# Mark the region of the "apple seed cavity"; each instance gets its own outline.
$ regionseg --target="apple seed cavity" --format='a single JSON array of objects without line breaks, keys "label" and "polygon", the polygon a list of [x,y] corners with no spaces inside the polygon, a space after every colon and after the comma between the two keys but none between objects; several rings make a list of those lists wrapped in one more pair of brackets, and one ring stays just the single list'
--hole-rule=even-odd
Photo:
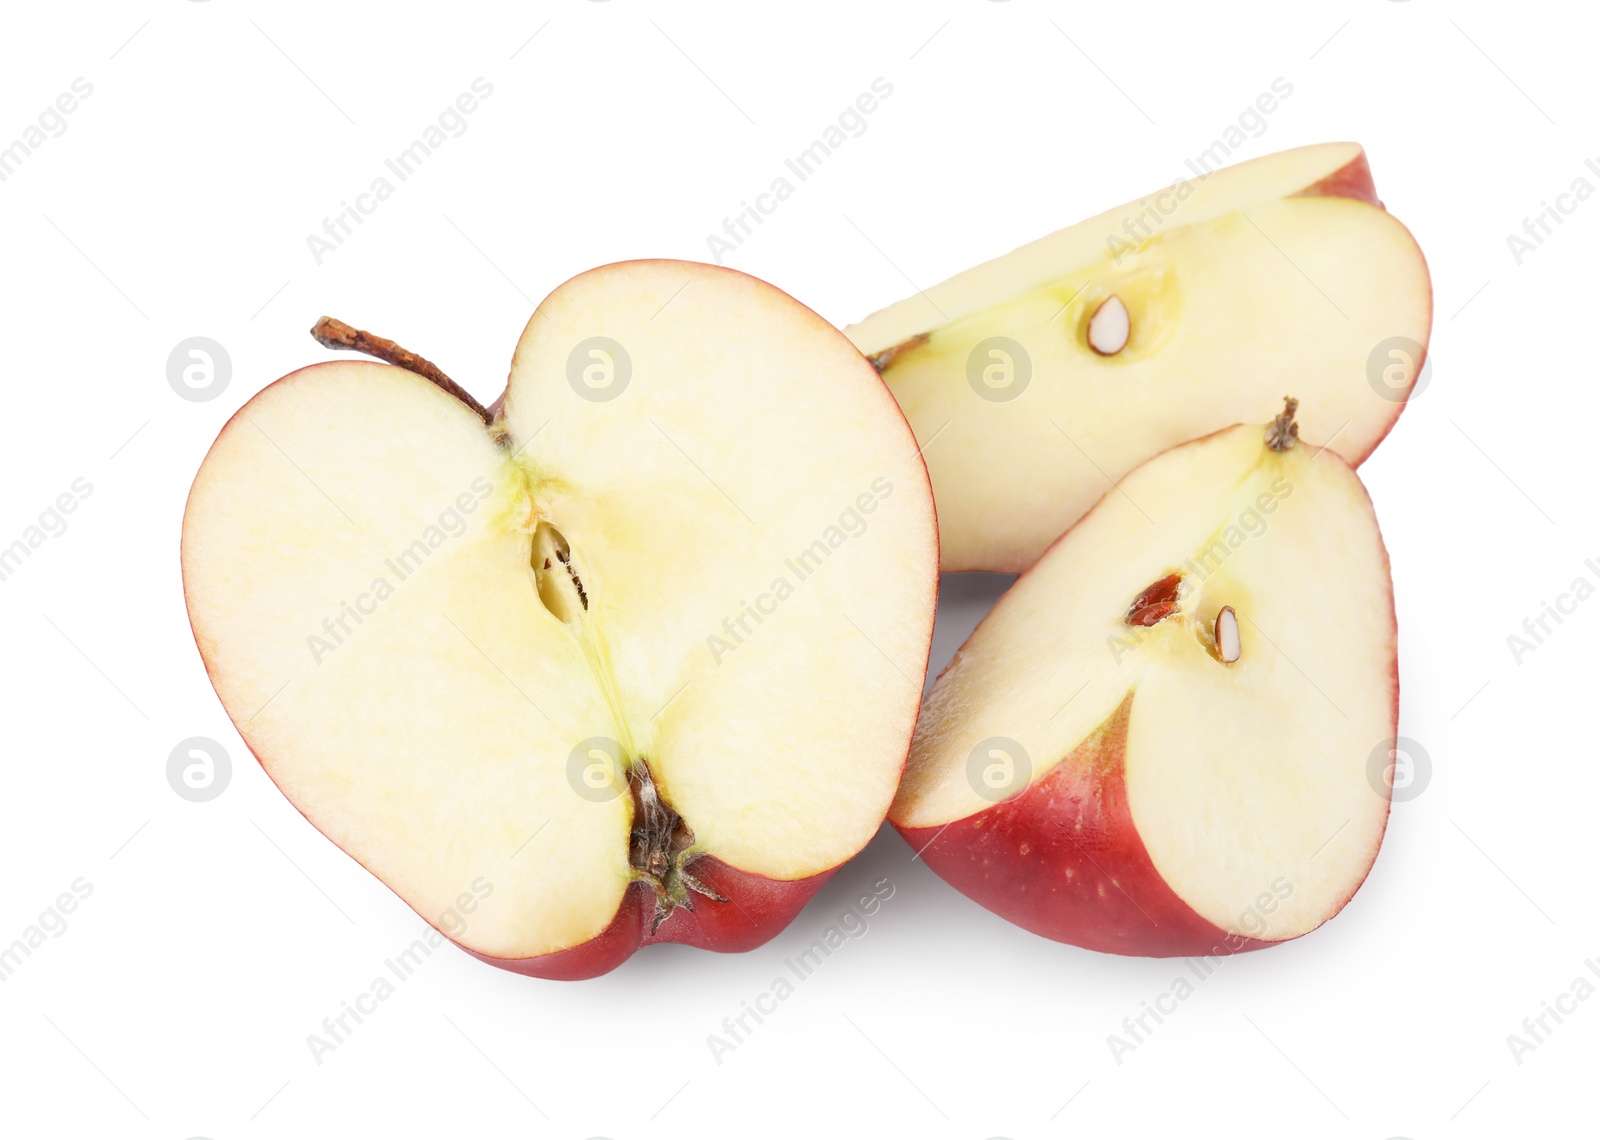
[{"label": "apple seed cavity", "polygon": [[[697,879],[687,867],[699,855],[691,852],[696,837],[684,818],[664,799],[644,758],[632,757],[628,769],[628,784],[634,805],[629,845],[629,860],[634,879],[648,883],[656,895],[652,933],[680,906],[693,911],[692,891],[720,903],[727,898]],[[562,533],[547,521],[539,521],[533,533],[531,563],[540,600],[552,615],[571,628],[580,639],[593,642],[594,633],[587,624],[589,602],[569,545]],[[598,664],[604,654],[587,653],[603,691],[612,692],[608,678]],[[631,744],[622,746],[631,753]]]},{"label": "apple seed cavity", "polygon": [[540,599],[548,611],[566,625],[577,627],[588,608],[587,594],[573,564],[569,545],[563,535],[547,522],[540,521],[534,529],[531,562]]},{"label": "apple seed cavity", "polygon": [[1098,306],[1090,318],[1087,329],[1087,341],[1092,350],[1103,356],[1112,356],[1122,351],[1129,341],[1131,328],[1130,315],[1126,306],[1117,295],[1113,294]]},{"label": "apple seed cavity", "polygon": [[1213,631],[1219,657],[1223,663],[1230,664],[1238,660],[1241,653],[1241,642],[1238,621],[1234,609],[1230,606],[1224,606],[1219,612],[1216,618]]}]

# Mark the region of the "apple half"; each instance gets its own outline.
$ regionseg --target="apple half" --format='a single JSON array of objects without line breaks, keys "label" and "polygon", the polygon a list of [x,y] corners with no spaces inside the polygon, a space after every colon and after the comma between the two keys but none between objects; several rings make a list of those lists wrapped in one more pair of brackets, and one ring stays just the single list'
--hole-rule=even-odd
[{"label": "apple half", "polygon": [[1024,246],[907,298],[844,331],[880,369],[924,447],[938,505],[943,570],[1021,571],[1125,473],[1161,451],[1262,414],[1290,375],[1306,409],[1300,427],[1306,439],[1358,465],[1389,432],[1418,378],[1430,332],[1433,299],[1425,260],[1413,237],[1380,205],[1363,150],[1351,142],[1292,149],[1194,177]]},{"label": "apple half", "polygon": [[1373,765],[1394,743],[1397,716],[1396,627],[1387,557],[1368,496],[1352,469],[1334,451],[1297,442],[1291,404],[1270,427],[1237,426],[1170,450],[1134,470],[1011,587],[941,674],[926,703],[891,820],[930,867],[973,900],[1035,934],[1097,950],[1145,956],[1211,955],[1255,948],[1301,936],[1337,914],[1364,880],[1376,856],[1388,817],[1392,775]]},{"label": "apple half", "polygon": [[548,978],[583,978],[610,970],[647,942],[680,942],[717,950],[748,950],[781,930],[828,876],[876,833],[901,775],[928,661],[938,552],[930,486],[910,429],[876,373],[839,332],[780,290],[730,269],[648,260],[603,267],[570,280],[538,307],[516,349],[506,394],[492,415],[421,359],[362,333],[338,343],[407,363],[326,362],[292,373],[258,393],[228,422],[200,467],[187,504],[182,539],[183,586],[196,640],[221,702],[273,781],[313,825],[468,951],[503,967]]}]

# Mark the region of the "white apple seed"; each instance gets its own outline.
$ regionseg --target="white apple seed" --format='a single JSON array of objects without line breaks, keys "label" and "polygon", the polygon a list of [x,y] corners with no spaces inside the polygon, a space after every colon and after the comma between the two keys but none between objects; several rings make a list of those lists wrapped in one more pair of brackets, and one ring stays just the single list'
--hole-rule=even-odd
[{"label": "white apple seed", "polygon": [[1224,606],[1217,615],[1214,626],[1214,635],[1220,659],[1225,663],[1232,663],[1238,660],[1241,652],[1241,642],[1238,622],[1235,612],[1231,606]]},{"label": "white apple seed", "polygon": [[1090,347],[1097,353],[1104,356],[1111,356],[1120,352],[1128,343],[1131,327],[1130,316],[1126,306],[1117,295],[1113,294],[1100,304],[1091,316],[1087,327],[1087,339]]}]

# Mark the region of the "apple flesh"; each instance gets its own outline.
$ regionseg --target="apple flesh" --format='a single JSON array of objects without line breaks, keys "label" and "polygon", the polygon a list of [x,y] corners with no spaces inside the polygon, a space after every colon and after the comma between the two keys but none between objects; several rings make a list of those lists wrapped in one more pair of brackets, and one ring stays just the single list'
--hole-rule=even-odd
[{"label": "apple flesh", "polygon": [[[904,764],[929,650],[938,559],[930,489],[913,437],[883,383],[843,336],[786,294],[740,273],[703,265],[654,260],[609,266],[572,279],[540,305],[517,346],[506,394],[491,413],[415,371],[364,361],[320,363],[280,379],[250,400],[225,427],[198,472],[184,518],[184,590],[197,643],[221,702],[271,778],[313,825],[475,956],[530,975],[573,979],[606,972],[650,941],[743,951],[772,937],[881,824]],[[468,921],[447,920],[465,893],[474,904]]]},{"label": "apple flesh", "polygon": [[1431,288],[1424,258],[1407,229],[1382,209],[1361,147],[1341,142],[1295,149],[1228,167],[1102,214],[933,286],[845,330],[859,349],[877,363],[924,447],[938,505],[943,570],[1021,571],[1130,469],[1166,449],[1260,415],[1289,380],[1303,399],[1305,439],[1358,465],[1392,428],[1419,373],[1431,326]]},{"label": "apple flesh", "polygon": [[1133,471],[1011,587],[942,673],[927,700],[891,820],[931,868],[972,899],[1035,934],[1097,950],[1147,956],[1206,955],[1251,949],[1304,935],[1337,913],[1362,883],[1377,854],[1389,811],[1390,789],[1372,763],[1394,741],[1397,713],[1396,630],[1387,558],[1369,499],[1354,472],[1336,453],[1297,442],[1291,409],[1271,425],[1234,427],[1164,453]]}]

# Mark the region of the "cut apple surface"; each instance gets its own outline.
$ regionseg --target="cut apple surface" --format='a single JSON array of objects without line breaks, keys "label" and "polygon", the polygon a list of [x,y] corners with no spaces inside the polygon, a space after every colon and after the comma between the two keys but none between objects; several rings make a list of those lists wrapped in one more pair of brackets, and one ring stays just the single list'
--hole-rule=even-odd
[{"label": "cut apple surface", "polygon": [[1291,408],[1268,427],[1237,426],[1169,451],[1134,470],[1012,586],[951,662],[928,698],[891,819],[934,871],[987,908],[1038,934],[1098,950],[1153,956],[1225,953],[1298,937],[1331,918],[1356,891],[1377,855],[1389,811],[1390,789],[1372,776],[1372,757],[1394,741],[1397,714],[1396,631],[1387,558],[1369,499],[1353,471],[1335,452],[1296,441]]},{"label": "cut apple surface", "polygon": [[1056,233],[918,293],[845,330],[857,346],[878,365],[924,446],[938,504],[943,569],[1021,571],[1125,473],[1163,450],[1260,415],[1290,376],[1305,407],[1301,422],[1306,439],[1358,464],[1387,434],[1417,380],[1431,326],[1431,288],[1424,258],[1408,231],[1381,208],[1360,146],[1339,142],[1294,149],[1195,177]]},{"label": "cut apple surface", "polygon": [[289,375],[250,400],[222,431],[196,478],[185,516],[182,554],[186,597],[197,641],[220,698],[268,774],[317,828],[470,952],[525,973],[568,978],[602,973],[651,940],[745,950],[778,932],[827,876],[874,835],[897,786],[916,712],[931,637],[937,553],[930,489],[910,430],[879,378],[838,332],[779,290],[727,269],[658,260],[609,266],[572,279],[540,305],[518,345],[503,406],[493,422],[417,372],[370,362],[326,362]]}]

